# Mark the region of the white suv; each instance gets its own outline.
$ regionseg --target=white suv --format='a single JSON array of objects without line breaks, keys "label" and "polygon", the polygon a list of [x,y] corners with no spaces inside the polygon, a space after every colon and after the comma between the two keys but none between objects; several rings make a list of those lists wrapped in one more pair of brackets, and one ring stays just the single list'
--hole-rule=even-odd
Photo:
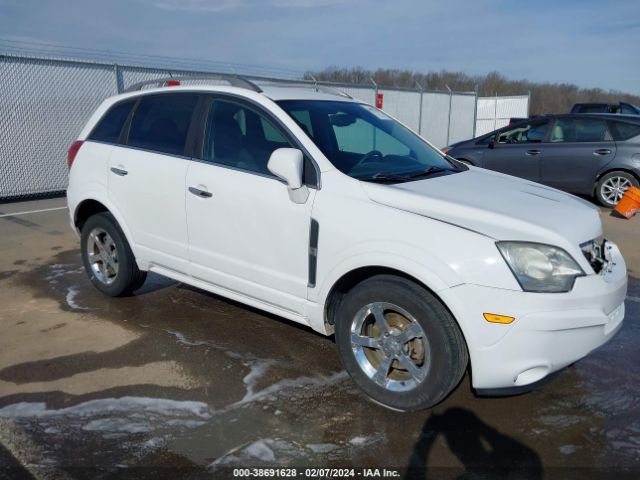
[{"label": "white suv", "polygon": [[622,325],[627,284],[626,265],[616,245],[603,239],[598,210],[581,199],[531,182],[460,164],[381,111],[346,96],[304,87],[258,85],[234,76],[231,86],[176,86],[136,90],[108,99],[98,108],[70,150],[68,201],[72,226],[80,234],[84,265],[95,287],[109,296],[127,295],[140,287],[148,270],[298,322],[335,339],[343,364],[355,383],[372,399],[396,410],[419,410],[438,403],[454,389],[470,364],[473,389],[489,394],[525,389],[584,356],[613,337]]}]

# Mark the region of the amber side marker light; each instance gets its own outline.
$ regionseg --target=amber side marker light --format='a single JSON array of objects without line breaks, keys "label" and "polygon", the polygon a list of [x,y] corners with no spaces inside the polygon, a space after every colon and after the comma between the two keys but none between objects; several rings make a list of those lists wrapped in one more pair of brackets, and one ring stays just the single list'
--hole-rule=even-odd
[{"label": "amber side marker light", "polygon": [[486,321],[492,323],[508,324],[512,323],[515,319],[514,317],[507,316],[489,313],[483,313],[483,315]]}]

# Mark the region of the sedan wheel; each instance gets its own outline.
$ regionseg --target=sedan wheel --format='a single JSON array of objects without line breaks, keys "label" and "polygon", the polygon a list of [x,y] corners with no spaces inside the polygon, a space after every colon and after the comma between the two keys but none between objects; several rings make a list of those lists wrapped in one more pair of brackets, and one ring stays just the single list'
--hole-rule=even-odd
[{"label": "sedan wheel", "polygon": [[601,185],[601,196],[609,203],[616,205],[624,194],[632,185],[631,181],[625,177],[617,176],[608,179]]},{"label": "sedan wheel", "polygon": [[638,179],[627,171],[612,171],[601,177],[596,186],[595,193],[598,200],[603,206],[611,208],[615,207],[629,188],[633,186],[638,187],[639,183]]}]

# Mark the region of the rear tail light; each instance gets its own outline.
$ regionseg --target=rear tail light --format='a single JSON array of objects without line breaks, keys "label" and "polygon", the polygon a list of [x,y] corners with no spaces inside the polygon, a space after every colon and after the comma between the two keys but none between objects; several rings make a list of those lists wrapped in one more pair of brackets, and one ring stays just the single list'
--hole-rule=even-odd
[{"label": "rear tail light", "polygon": [[70,147],[68,150],[67,155],[67,164],[69,169],[71,168],[79,150],[83,144],[83,141],[75,141]]},{"label": "rear tail light", "polygon": [[165,86],[167,87],[176,86],[180,86],[181,84],[179,80],[168,80],[165,82]]}]

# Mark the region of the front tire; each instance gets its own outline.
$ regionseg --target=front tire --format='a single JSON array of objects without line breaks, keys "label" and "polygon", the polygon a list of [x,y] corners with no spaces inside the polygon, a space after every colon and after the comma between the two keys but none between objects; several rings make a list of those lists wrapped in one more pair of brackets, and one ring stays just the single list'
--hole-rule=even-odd
[{"label": "front tire", "polygon": [[624,171],[613,171],[606,174],[597,182],[595,190],[595,195],[599,203],[604,206],[610,208],[615,207],[628,188],[633,187],[639,187],[640,183],[634,175]]},{"label": "front tire", "polygon": [[441,401],[457,386],[465,372],[468,362],[468,353],[463,336],[454,318],[439,300],[430,292],[410,280],[390,275],[378,275],[362,282],[351,289],[341,303],[336,317],[336,342],[343,365],[356,384],[374,401],[394,410],[411,411],[432,407]]},{"label": "front tire", "polygon": [[81,237],[81,250],[84,267],[93,285],[104,294],[115,297],[130,295],[144,283],[146,276],[146,272],[140,271],[136,263],[132,250],[114,217],[109,212],[102,212],[90,217],[82,226]]}]

